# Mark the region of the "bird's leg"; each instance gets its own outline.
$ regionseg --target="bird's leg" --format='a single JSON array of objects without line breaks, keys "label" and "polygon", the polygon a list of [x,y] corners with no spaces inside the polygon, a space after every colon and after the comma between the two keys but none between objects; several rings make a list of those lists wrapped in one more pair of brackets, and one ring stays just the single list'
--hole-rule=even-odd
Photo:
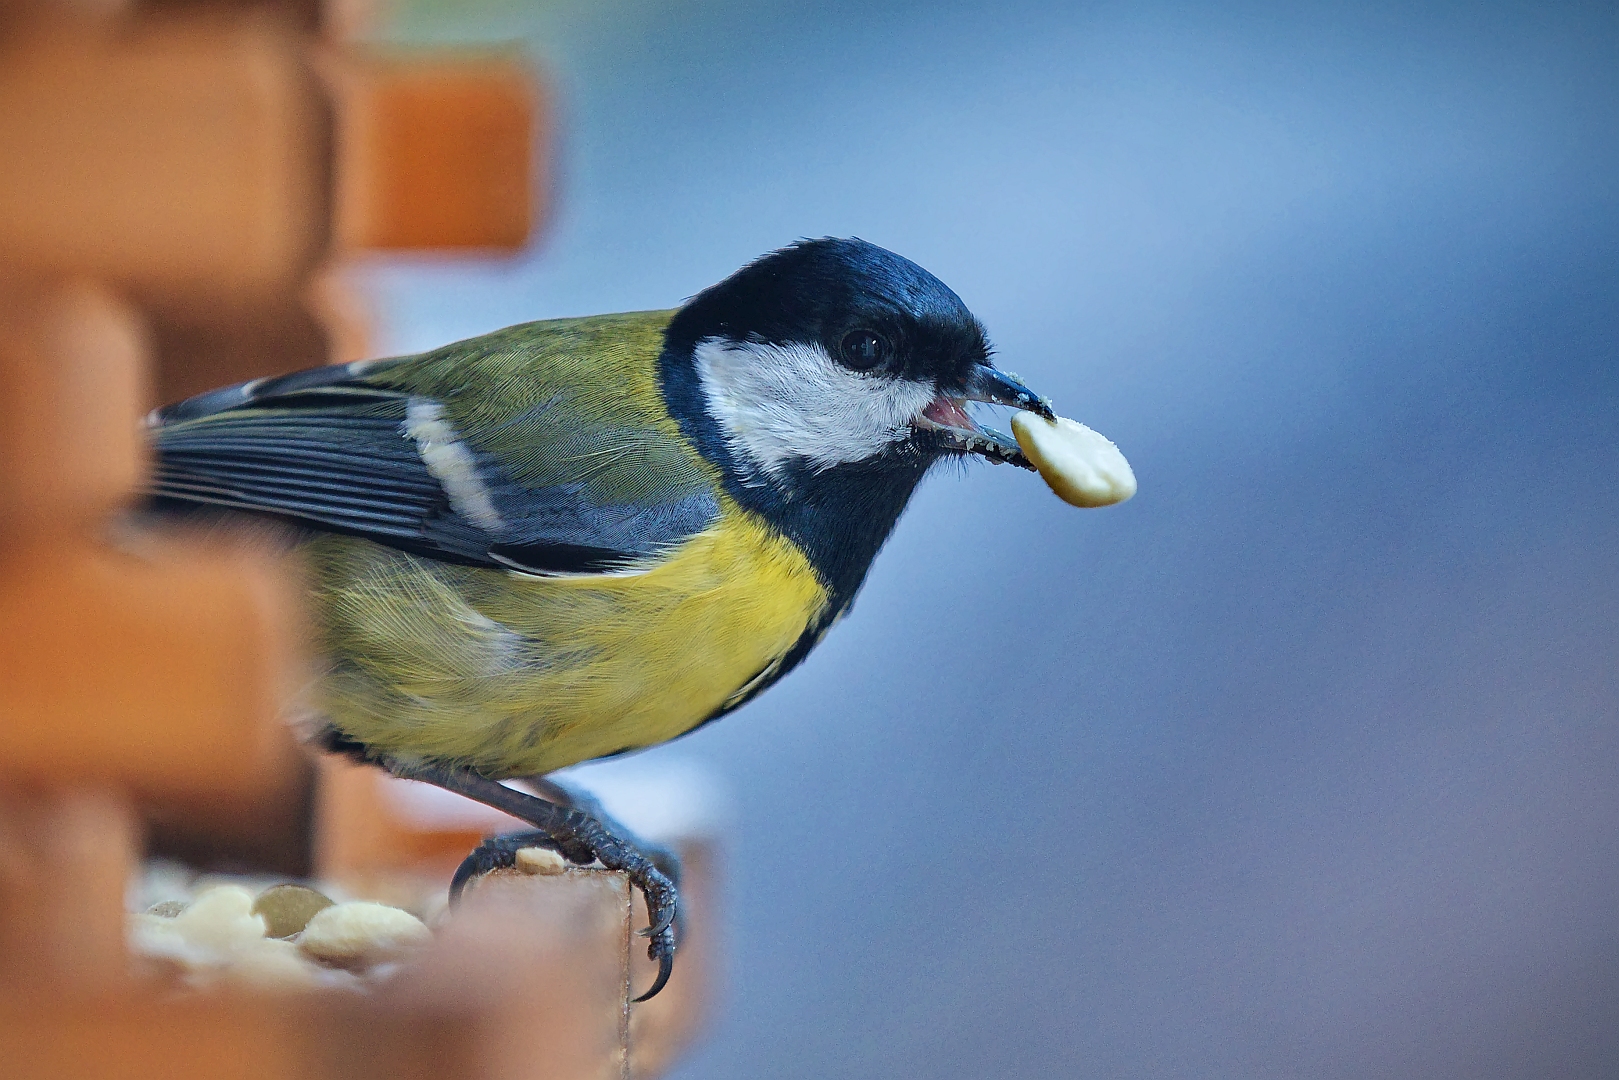
[{"label": "bird's leg", "polygon": [[671,974],[675,944],[674,926],[679,899],[674,883],[647,856],[597,818],[577,807],[565,806],[508,787],[469,768],[432,764],[410,764],[391,760],[386,763],[391,772],[405,778],[427,782],[498,809],[534,826],[538,832],[491,838],[479,846],[458,869],[451,889],[452,901],[472,875],[502,866],[512,866],[518,849],[536,845],[556,850],[569,860],[580,865],[599,860],[606,868],[625,872],[646,899],[650,925],[639,933],[650,938],[647,955],[660,966],[652,987],[635,1001],[649,1000],[663,988]]}]

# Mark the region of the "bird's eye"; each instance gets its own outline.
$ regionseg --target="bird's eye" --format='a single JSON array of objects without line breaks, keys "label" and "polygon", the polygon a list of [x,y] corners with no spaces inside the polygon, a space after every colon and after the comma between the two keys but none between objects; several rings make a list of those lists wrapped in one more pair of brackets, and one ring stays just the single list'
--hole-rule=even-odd
[{"label": "bird's eye", "polygon": [[889,358],[892,349],[884,337],[868,329],[859,329],[850,332],[844,336],[840,344],[840,351],[844,365],[857,370],[869,370],[881,364]]}]

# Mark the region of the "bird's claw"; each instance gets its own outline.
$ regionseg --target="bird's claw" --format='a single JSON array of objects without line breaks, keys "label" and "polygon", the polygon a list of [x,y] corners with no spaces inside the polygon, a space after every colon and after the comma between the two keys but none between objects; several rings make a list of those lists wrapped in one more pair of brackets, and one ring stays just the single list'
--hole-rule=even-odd
[{"label": "bird's claw", "polygon": [[657,932],[648,945],[647,956],[659,964],[658,973],[651,987],[631,1003],[639,1003],[647,1001],[663,989],[671,975],[675,948],[674,928],[672,924]]},{"label": "bird's claw", "polygon": [[529,847],[541,847],[557,851],[570,861],[587,863],[594,860],[594,853],[582,860],[575,858],[547,834],[539,832],[524,832],[486,838],[481,844],[465,857],[453,876],[449,889],[449,899],[452,906],[459,901],[467,885],[472,879],[499,869],[508,869],[515,866],[517,851]]},{"label": "bird's claw", "polygon": [[641,891],[647,906],[649,925],[637,932],[648,939],[647,956],[659,964],[658,974],[651,987],[633,1002],[645,1002],[662,990],[671,975],[676,945],[675,929],[679,908],[678,892],[674,881],[648,858],[640,853],[620,846],[600,854],[603,865],[626,872],[632,885]]}]

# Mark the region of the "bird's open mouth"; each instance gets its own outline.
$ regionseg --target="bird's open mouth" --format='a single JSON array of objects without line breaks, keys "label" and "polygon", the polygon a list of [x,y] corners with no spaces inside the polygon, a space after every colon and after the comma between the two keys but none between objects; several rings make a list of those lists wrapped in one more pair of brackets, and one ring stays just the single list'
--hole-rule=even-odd
[{"label": "bird's open mouth", "polygon": [[963,389],[958,393],[941,392],[914,421],[916,427],[930,436],[942,451],[975,454],[994,462],[1002,462],[1033,470],[1033,466],[1010,435],[979,424],[967,413],[968,402],[986,402],[1034,412],[1049,419],[1055,416],[1048,403],[1014,377],[985,364],[974,365]]},{"label": "bird's open mouth", "polygon": [[941,394],[925,408],[915,422],[917,428],[928,433],[940,450],[950,452],[975,454],[998,463],[1004,462],[1032,469],[1032,465],[1022,453],[1015,440],[1009,435],[978,423],[966,412],[967,399]]}]

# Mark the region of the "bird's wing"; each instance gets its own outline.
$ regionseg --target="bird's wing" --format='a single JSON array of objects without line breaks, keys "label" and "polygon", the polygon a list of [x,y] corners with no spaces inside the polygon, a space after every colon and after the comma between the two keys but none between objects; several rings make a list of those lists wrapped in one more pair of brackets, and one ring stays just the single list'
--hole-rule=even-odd
[{"label": "bird's wing", "polygon": [[157,458],[152,493],[160,505],[199,504],[262,512],[447,560],[551,574],[615,572],[641,563],[709,526],[717,514],[718,476],[685,439],[663,403],[655,375],[669,312],[649,313],[523,324],[417,356],[316,369],[210,392],[159,411],[152,421]]}]

